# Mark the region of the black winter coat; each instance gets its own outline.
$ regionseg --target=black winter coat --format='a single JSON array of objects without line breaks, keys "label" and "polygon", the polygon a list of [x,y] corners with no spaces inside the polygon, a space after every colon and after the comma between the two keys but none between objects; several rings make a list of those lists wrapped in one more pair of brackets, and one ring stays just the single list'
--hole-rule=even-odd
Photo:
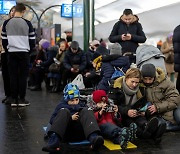
[{"label": "black winter coat", "polygon": [[84,51],[83,51],[79,48],[77,52],[78,53],[73,53],[70,48],[68,49],[70,50],[66,51],[65,56],[63,61],[64,67],[68,70],[70,70],[73,66],[74,65],[79,65],[79,71],[83,72],[82,71],[86,68],[87,63],[86,59],[86,55]]},{"label": "black winter coat", "polygon": [[[133,22],[132,24],[128,25],[121,20],[117,21],[119,22],[116,22],[113,28],[109,37],[109,41],[113,43],[119,42],[122,47],[123,55],[125,52],[129,52],[136,53],[136,50],[138,46],[138,43],[144,43],[146,41],[146,37],[142,29],[142,28],[141,24],[137,21]],[[121,35],[124,34],[126,34],[129,33],[132,35],[132,39],[130,40],[124,41],[121,39]]]},{"label": "black winter coat", "polygon": [[174,29],[173,37],[173,41],[174,53],[174,62],[175,66],[174,64],[174,69],[176,72],[180,72],[180,25],[178,26]]}]

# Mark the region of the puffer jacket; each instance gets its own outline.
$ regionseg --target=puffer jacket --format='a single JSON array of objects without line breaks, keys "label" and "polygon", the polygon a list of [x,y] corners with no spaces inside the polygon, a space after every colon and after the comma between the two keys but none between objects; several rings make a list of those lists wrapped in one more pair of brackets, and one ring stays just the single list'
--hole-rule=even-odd
[{"label": "puffer jacket", "polygon": [[[134,17],[133,22],[129,25],[127,25],[124,21],[124,20],[123,16],[121,16],[119,21],[115,23],[114,27],[113,28],[109,37],[109,41],[113,43],[119,42],[122,47],[123,55],[126,52],[130,52],[135,53],[138,46],[138,43],[144,43],[146,41],[146,37],[144,33],[141,24],[137,21],[139,20],[137,16],[134,15]],[[128,34],[126,33],[130,33],[132,37],[131,40],[123,41],[121,37],[123,33],[124,34]]]},{"label": "puffer jacket", "polygon": [[86,58],[86,56],[85,52],[80,49],[82,48],[78,48],[78,49],[77,53],[73,53],[69,47],[69,50],[66,51],[65,56],[63,61],[64,67],[68,70],[70,70],[73,66],[74,65],[79,65],[79,71],[83,72],[82,71],[86,68],[87,63]]},{"label": "puffer jacket", "polygon": [[174,68],[176,72],[180,72],[180,25],[176,27],[173,34],[173,40],[174,54],[174,65],[175,63]]},{"label": "puffer jacket", "polygon": [[[134,108],[131,104],[127,105],[126,106],[125,97],[124,91],[122,85],[123,87],[123,80],[125,77],[123,76],[115,80],[112,88],[111,89],[112,94],[107,95],[113,100],[116,105],[118,105],[118,110],[121,114],[123,117],[128,115],[128,110],[133,108],[136,109],[138,108]],[[147,101],[146,100],[144,93],[144,89],[142,86],[141,90],[139,89],[136,94],[138,100],[136,101],[138,102],[139,106],[144,106]],[[133,103],[136,104],[137,104],[137,103]]]},{"label": "puffer jacket", "polygon": [[110,82],[112,75],[117,67],[122,68],[123,72],[125,73],[130,66],[129,59],[129,58],[125,56],[115,55],[105,55],[107,56],[103,56],[102,61],[101,73],[102,79],[99,83],[98,85],[98,89],[101,89],[106,91],[107,93],[109,89],[109,85],[108,82]]},{"label": "puffer jacket", "polygon": [[[152,86],[146,87],[146,95],[147,101],[148,101],[155,105],[157,109],[157,113],[161,116],[166,120],[171,121],[169,122],[175,123],[175,121],[173,117],[173,110],[177,108],[177,107],[180,103],[180,98],[179,94],[174,85],[166,76],[164,72],[161,68],[156,68],[156,78]],[[139,86],[144,87],[145,87],[143,83]]]}]

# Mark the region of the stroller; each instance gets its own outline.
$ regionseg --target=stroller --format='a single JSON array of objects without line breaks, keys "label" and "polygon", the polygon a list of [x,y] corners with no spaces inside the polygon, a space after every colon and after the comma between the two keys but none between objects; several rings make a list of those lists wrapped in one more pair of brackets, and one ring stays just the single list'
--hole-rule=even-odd
[{"label": "stroller", "polygon": [[166,73],[165,61],[164,63],[165,56],[162,53],[158,48],[151,45],[142,45],[138,47],[136,51],[136,63],[137,67],[141,69],[142,65],[149,63],[151,63],[155,65],[155,67],[159,67],[163,69]]}]

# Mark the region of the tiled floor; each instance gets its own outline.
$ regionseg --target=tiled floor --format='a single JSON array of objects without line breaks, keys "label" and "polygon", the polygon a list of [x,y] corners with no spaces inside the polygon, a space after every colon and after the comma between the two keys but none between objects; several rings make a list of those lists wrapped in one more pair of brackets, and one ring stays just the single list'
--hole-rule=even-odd
[{"label": "tiled floor", "polygon": [[[41,151],[43,145],[45,145],[45,141],[43,139],[43,131],[42,127],[46,125],[53,110],[56,105],[60,99],[61,95],[59,94],[47,93],[44,87],[42,91],[34,92],[27,90],[27,98],[31,103],[30,107],[14,108],[10,107],[0,103],[0,150],[0,154],[38,154],[45,153]],[[103,147],[97,152],[88,151],[87,148],[83,149],[75,150],[68,148],[64,149],[62,153],[77,154],[89,153],[100,154],[114,154],[119,153],[148,154],[175,154],[180,152],[180,132],[169,132],[164,135],[162,141],[160,145],[156,145],[151,141],[137,140],[134,142],[138,147],[137,149],[120,151],[110,151],[104,147]],[[0,102],[4,97],[2,77],[0,73]]]}]

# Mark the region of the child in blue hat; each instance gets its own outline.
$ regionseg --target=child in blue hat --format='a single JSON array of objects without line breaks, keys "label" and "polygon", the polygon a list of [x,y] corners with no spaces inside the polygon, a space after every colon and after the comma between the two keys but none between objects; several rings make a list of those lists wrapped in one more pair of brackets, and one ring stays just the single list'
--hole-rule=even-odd
[{"label": "child in blue hat", "polygon": [[63,99],[60,101],[50,119],[51,129],[47,132],[50,137],[47,146],[43,147],[42,150],[48,152],[52,152],[61,150],[60,146],[62,142],[66,142],[81,141],[85,139],[89,140],[91,144],[92,149],[96,150],[97,149],[103,145],[104,141],[103,137],[98,134],[100,134],[100,130],[96,121],[93,111],[88,109],[86,106],[85,102],[80,101],[79,97],[80,97],[79,87],[70,83],[65,86],[65,87],[63,91],[64,95]]}]

